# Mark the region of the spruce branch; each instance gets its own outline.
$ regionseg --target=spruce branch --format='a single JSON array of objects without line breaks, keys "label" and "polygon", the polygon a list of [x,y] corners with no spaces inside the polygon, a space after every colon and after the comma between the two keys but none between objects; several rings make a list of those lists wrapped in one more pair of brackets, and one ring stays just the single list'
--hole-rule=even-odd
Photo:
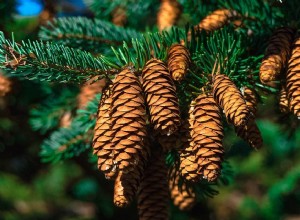
[{"label": "spruce branch", "polygon": [[83,17],[65,17],[55,19],[46,26],[42,27],[39,33],[40,39],[46,41],[52,41],[56,43],[63,44],[75,48],[83,49],[95,53],[104,52],[102,51],[110,45],[118,46],[122,44],[123,41],[130,42],[132,38],[140,39],[142,34],[132,29],[119,27],[112,24],[112,23],[97,19],[90,19]]},{"label": "spruce branch", "polygon": [[112,48],[118,61],[118,66],[123,66],[131,64],[138,70],[142,70],[141,69],[150,58],[154,57],[162,60],[166,59],[168,49],[174,42],[178,43],[182,40],[186,40],[186,34],[184,30],[177,28],[173,28],[169,31],[164,31],[161,33],[157,32],[144,34],[141,39],[132,39],[132,47],[131,49],[125,41],[122,47],[117,49],[118,48]]},{"label": "spruce branch", "polygon": [[222,73],[227,75],[234,74],[232,71],[237,60],[237,59],[241,57],[244,52],[244,50],[241,45],[241,39],[242,35],[234,32],[230,31],[228,27],[223,29],[219,30],[210,35],[202,35],[197,38],[198,44],[197,52],[194,54],[193,59],[196,65],[202,67],[205,73],[212,73],[215,65],[217,59],[217,65]]},{"label": "spruce branch", "polygon": [[92,128],[94,127],[96,120],[96,115],[98,107],[98,103],[101,95],[97,95],[87,106],[85,110],[81,109],[77,111],[77,116],[73,120],[69,128],[61,128],[51,134],[50,138],[45,140],[41,147],[41,152],[40,154],[44,162],[57,162],[61,160],[68,159],[79,155],[91,147],[92,135],[93,131]]},{"label": "spruce branch", "polygon": [[36,41],[29,41],[19,44],[12,40],[11,41],[4,38],[3,34],[0,33],[0,67],[5,69],[10,75],[31,80],[66,82],[81,82],[86,81],[95,76],[99,76],[99,78],[108,77],[116,73],[117,69],[112,69],[118,65],[103,56],[100,56],[96,58],[86,51],[82,51],[70,48],[65,46],[47,42],[47,43]]}]

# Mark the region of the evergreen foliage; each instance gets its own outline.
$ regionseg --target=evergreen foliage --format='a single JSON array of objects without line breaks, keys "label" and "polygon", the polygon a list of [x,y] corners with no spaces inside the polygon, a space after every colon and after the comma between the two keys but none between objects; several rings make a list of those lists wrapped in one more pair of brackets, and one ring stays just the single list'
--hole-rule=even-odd
[{"label": "evergreen foliage", "polygon": [[108,52],[107,49],[111,46],[122,45],[123,41],[130,43],[132,38],[136,38],[137,39],[141,38],[141,34],[133,29],[127,29],[120,27],[114,25],[109,22],[98,19],[93,20],[83,17],[66,17],[64,18],[58,18],[48,23],[47,27],[42,27],[39,33],[39,38],[44,41],[52,41],[58,44],[63,44],[67,46],[85,50],[89,51],[92,53],[97,53]]},{"label": "evergreen foliage", "polygon": [[[259,69],[266,45],[266,41],[277,27],[286,25],[286,11],[291,10],[291,4],[286,1],[282,3],[256,0],[236,1],[215,0],[211,1],[201,0],[190,1],[184,0],[177,1],[182,5],[183,13],[177,26],[161,32],[156,32],[155,19],[144,20],[152,14],[156,14],[159,6],[159,1],[119,1],[106,1],[86,0],[87,4],[94,13],[96,18],[92,19],[80,17],[56,18],[39,31],[39,41],[27,40],[18,43],[13,39],[8,39],[0,32],[0,67],[7,72],[9,76],[27,80],[46,81],[57,83],[68,83],[74,86],[92,79],[96,81],[105,78],[110,84],[122,69],[130,67],[140,77],[145,64],[152,58],[156,58],[166,62],[169,48],[175,43],[183,43],[190,52],[192,63],[186,78],[181,82],[175,84],[182,116],[187,119],[189,105],[199,94],[212,91],[213,87],[214,75],[221,73],[227,75],[238,88],[247,87],[255,89],[259,96],[260,100],[269,94],[278,92],[279,88],[261,84],[259,77]],[[30,124],[34,130],[38,130],[43,134],[52,132],[46,140],[42,143],[40,155],[43,162],[56,162],[72,158],[80,155],[91,148],[92,137],[97,115],[98,106],[101,95],[97,95],[84,109],[78,109],[69,127],[59,129],[59,120],[66,111],[75,112],[77,89],[62,88],[61,92],[45,99],[43,103],[31,110]],[[202,18],[218,8],[225,8],[237,11],[237,19],[243,24],[237,27],[231,23],[220,29],[209,33],[194,28]],[[189,185],[194,188],[199,200],[215,196],[218,192],[217,187],[230,182],[233,172],[229,163],[223,161],[223,167],[219,179],[211,183],[203,178],[199,183]],[[292,191],[300,177],[297,167],[292,170],[279,182],[272,187],[269,194],[271,200],[278,200],[283,194]],[[124,7],[128,20],[127,27],[119,27],[108,22],[117,7]],[[179,152],[172,151],[167,154],[167,166],[179,165]],[[297,28],[297,13],[293,10],[288,16],[289,25]],[[225,131],[229,130],[229,125],[225,125]]]}]

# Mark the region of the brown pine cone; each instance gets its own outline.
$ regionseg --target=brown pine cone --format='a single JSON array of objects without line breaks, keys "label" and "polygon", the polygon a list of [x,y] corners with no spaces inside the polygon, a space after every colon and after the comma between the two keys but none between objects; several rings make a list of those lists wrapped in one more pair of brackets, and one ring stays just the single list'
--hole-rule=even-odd
[{"label": "brown pine cone", "polygon": [[148,160],[149,152],[147,141],[146,116],[146,108],[143,102],[145,102],[141,85],[138,78],[132,70],[128,68],[126,68],[117,75],[113,83],[112,90],[112,95],[111,110],[110,114],[111,118],[111,122],[112,138],[111,143],[113,147],[113,163],[116,165],[117,171],[122,171],[126,172],[132,169],[140,163],[144,163]]},{"label": "brown pine cone", "polygon": [[[190,124],[192,121],[188,119],[184,119],[182,129],[183,133],[182,138],[183,148],[180,152],[180,163],[179,170],[180,174],[185,180],[193,182],[197,182],[200,180],[200,176],[198,174],[199,166],[197,162],[196,161],[196,157],[193,150],[193,144],[191,141],[191,134],[190,132],[191,124]],[[195,103],[193,101],[192,103],[189,110],[189,115],[191,116],[194,109],[194,107]]]},{"label": "brown pine cone", "polygon": [[0,97],[3,96],[4,96],[9,92],[11,91],[11,82],[8,78],[4,76],[0,73]]},{"label": "brown pine cone", "polygon": [[116,177],[116,167],[113,161],[113,146],[111,142],[112,138],[111,124],[110,115],[111,101],[112,103],[111,94],[111,86],[104,89],[98,108],[97,119],[94,130],[93,147],[93,153],[98,156],[98,166],[99,170],[103,172],[108,180]]},{"label": "brown pine cone", "polygon": [[282,113],[288,113],[289,111],[289,102],[287,98],[287,95],[285,87],[282,87],[281,91],[280,89],[279,98],[279,108]]},{"label": "brown pine cone", "polygon": [[168,219],[169,213],[169,198],[167,177],[167,173],[168,173],[166,165],[165,166],[164,155],[161,153],[156,151],[155,154],[153,153],[151,160],[149,164],[145,171],[139,187],[138,194],[138,211],[140,220]]},{"label": "brown pine cone", "polygon": [[[237,135],[247,142],[249,145],[255,149],[259,149],[262,147],[263,141],[260,131],[257,126],[254,120],[250,120],[249,122],[243,125],[235,127],[235,131]],[[246,87],[242,88],[242,93],[249,109],[253,116],[256,116],[257,110],[257,98],[256,94],[254,90],[249,88],[250,87]]]},{"label": "brown pine cone", "polygon": [[157,16],[157,25],[159,30],[161,31],[165,29],[169,28],[174,25],[180,16],[181,12],[181,5],[175,0],[162,0]]},{"label": "brown pine cone", "polygon": [[228,123],[233,123],[234,126],[240,126],[247,123],[253,117],[250,112],[241,92],[231,80],[227,75],[219,74],[214,77],[213,86],[213,95],[216,101],[223,110],[227,119]]},{"label": "brown pine cone", "polygon": [[158,132],[163,135],[170,135],[178,130],[181,123],[178,100],[176,92],[176,88],[172,79],[164,63],[157,59],[150,59],[146,64],[142,72],[143,86],[144,91],[146,95],[146,100],[149,108],[151,120],[152,125],[154,126],[154,130]]},{"label": "brown pine cone", "polygon": [[255,149],[259,149],[261,148],[263,144],[263,140],[259,129],[254,121],[251,121],[247,124],[242,126],[236,127],[235,128],[237,135],[247,142],[249,145]]},{"label": "brown pine cone", "polygon": [[294,42],[291,57],[288,63],[288,68],[286,78],[286,85],[287,97],[289,101],[289,108],[290,112],[291,112],[299,118],[300,118],[300,86],[299,82],[300,82],[299,62],[300,54],[300,38],[299,38]]},{"label": "brown pine cone", "polygon": [[112,23],[118,26],[123,26],[125,25],[127,21],[127,17],[125,8],[121,7],[116,7],[112,12]]},{"label": "brown pine cone", "polygon": [[128,172],[126,172],[120,171],[115,181],[114,190],[114,204],[119,207],[125,207],[129,205],[132,201],[136,195],[141,178],[143,174],[142,170],[143,171],[144,167],[141,165],[139,165],[132,170]]},{"label": "brown pine cone", "polygon": [[256,92],[254,89],[247,87],[243,87],[241,90],[243,96],[245,100],[249,110],[254,116],[257,114],[257,106],[258,100]]},{"label": "brown pine cone", "polygon": [[281,72],[286,69],[287,63],[291,53],[291,48],[295,34],[295,30],[287,27],[281,27],[276,30],[271,37],[262,62],[260,69],[260,81],[264,84],[269,84],[274,81],[278,80]]},{"label": "brown pine cone", "polygon": [[193,182],[198,182],[200,179],[200,175],[198,174],[199,166],[196,160],[196,156],[194,155],[193,146],[189,146],[180,151],[180,174],[185,180]]},{"label": "brown pine cone", "polygon": [[190,54],[186,47],[179,44],[175,44],[171,46],[168,52],[168,68],[170,72],[173,79],[173,80],[180,81],[186,76],[190,63],[191,63]]},{"label": "brown pine cone", "polygon": [[187,185],[184,181],[180,182],[180,178],[178,170],[177,172],[174,166],[169,171],[169,188],[172,200],[173,200],[174,205],[178,207],[180,210],[185,211],[189,210],[195,205],[196,201],[196,195],[193,189],[193,188],[187,186]]},{"label": "brown pine cone", "polygon": [[191,134],[191,142],[193,147],[193,151],[196,157],[196,162],[199,166],[198,175],[203,175],[203,178],[209,181],[213,181],[219,176],[221,168],[221,164],[223,159],[224,150],[222,145],[223,133],[223,126],[221,120],[220,110],[215,101],[212,95],[200,94],[194,101],[195,105],[191,112],[190,116]]},{"label": "brown pine cone", "polygon": [[225,25],[230,21],[230,19],[234,18],[238,16],[238,14],[236,11],[227,9],[220,9],[213,11],[213,12],[205,17],[196,27],[197,29],[204,30],[208,32],[216,30],[221,28]]},{"label": "brown pine cone", "polygon": [[78,107],[79,109],[83,109],[86,108],[87,104],[99,93],[101,93],[102,90],[105,85],[105,79],[94,82],[94,78],[85,83],[80,89],[80,92],[77,97]]}]

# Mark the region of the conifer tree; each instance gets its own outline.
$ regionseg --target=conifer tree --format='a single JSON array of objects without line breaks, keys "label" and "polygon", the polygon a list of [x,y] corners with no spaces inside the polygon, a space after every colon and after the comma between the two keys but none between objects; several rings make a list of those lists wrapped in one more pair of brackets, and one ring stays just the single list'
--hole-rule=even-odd
[{"label": "conifer tree", "polygon": [[[258,150],[264,143],[255,121],[257,117],[257,102],[263,99],[262,94],[277,93],[283,87],[280,97],[280,107],[283,112],[295,114],[299,118],[300,101],[298,77],[298,55],[299,45],[297,19],[292,12],[283,17],[292,7],[286,1],[276,4],[270,1],[249,0],[236,2],[232,0],[199,1],[120,1],[106,1],[87,0],[87,4],[95,14],[95,18],[91,19],[83,17],[56,18],[40,29],[38,41],[27,40],[19,42],[0,34],[0,66],[9,76],[27,80],[48,81],[54,83],[68,83],[80,88],[81,93],[64,90],[56,101],[45,100],[46,105],[36,110],[32,126],[45,132],[57,127],[41,145],[41,156],[44,161],[53,162],[60,161],[78,156],[86,151],[93,152],[98,158],[98,168],[107,178],[114,181],[114,204],[119,207],[125,207],[137,197],[140,219],[167,219],[169,215],[168,210],[168,191],[171,190],[171,197],[181,209],[189,209],[201,195],[195,188],[200,187],[202,194],[213,195],[211,186],[219,184],[227,175],[225,162],[226,150],[222,141],[227,129],[222,129],[233,127],[238,135],[252,147]],[[69,112],[75,112],[67,125],[56,126]],[[59,109],[63,112],[54,117],[52,113]],[[71,106],[65,101],[70,99],[76,100]],[[45,118],[52,122],[46,125],[42,122]],[[171,175],[167,175],[168,166],[173,170]],[[169,16],[162,15],[169,9]]]}]

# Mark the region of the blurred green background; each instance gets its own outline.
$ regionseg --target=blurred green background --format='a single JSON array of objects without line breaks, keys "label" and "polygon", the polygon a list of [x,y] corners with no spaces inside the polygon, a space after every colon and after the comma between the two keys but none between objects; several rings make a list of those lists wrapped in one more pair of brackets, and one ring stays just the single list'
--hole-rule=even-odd
[{"label": "blurred green background", "polygon": [[[113,206],[113,183],[106,180],[102,174],[97,171],[96,164],[87,153],[71,160],[53,164],[45,164],[40,161],[39,154],[41,141],[48,135],[33,131],[29,124],[29,111],[43,99],[48,96],[49,92],[43,84],[33,82],[13,80],[13,90],[4,97],[0,97],[0,219],[10,220],[21,219],[62,219],[66,220],[101,219],[137,219],[136,203],[125,209],[120,209]],[[196,206],[189,212],[182,212],[172,205],[171,214],[171,219],[177,220],[198,219],[275,219],[295,220],[300,219],[300,152],[300,132],[294,120],[279,114],[276,104],[276,97],[269,97],[259,104],[258,124],[264,140],[264,147],[259,151],[254,151],[236,136],[233,130],[226,130],[224,145],[227,150],[227,156],[234,173],[233,177],[228,185],[218,187],[219,195],[203,200],[199,200]],[[38,25],[44,22],[40,16],[43,6],[37,1],[18,1],[15,8],[12,1],[5,1],[0,3],[1,29],[8,37],[12,31],[16,40],[28,38],[34,39],[37,37]],[[62,3],[62,1],[52,1],[56,8],[56,15],[61,16],[82,14],[90,16],[90,12],[85,9],[82,2],[71,1]],[[37,4],[31,15],[24,13],[30,11],[25,4]]]}]

